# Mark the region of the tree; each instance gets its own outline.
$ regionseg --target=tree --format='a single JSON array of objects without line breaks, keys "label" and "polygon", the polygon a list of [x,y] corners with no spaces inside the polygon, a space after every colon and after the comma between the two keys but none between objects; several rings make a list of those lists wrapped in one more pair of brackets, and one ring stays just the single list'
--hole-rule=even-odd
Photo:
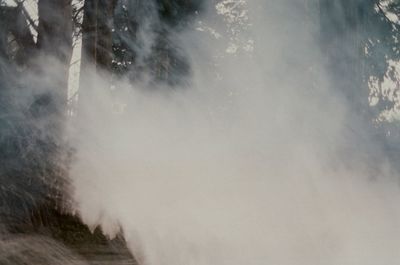
[{"label": "tree", "polygon": [[165,84],[171,87],[178,87],[184,85],[186,78],[190,73],[190,66],[186,55],[179,42],[175,38],[176,33],[188,27],[194,18],[196,13],[202,11],[203,0],[166,0],[134,1],[120,0],[117,5],[114,19],[113,54],[114,52],[113,69],[114,73],[120,76],[127,76],[132,80],[141,80],[144,74],[156,88],[158,84]]},{"label": "tree", "polygon": [[[72,11],[71,0],[61,0],[57,1],[47,0],[39,0],[38,7],[39,18],[37,44],[38,54],[39,58],[34,59],[40,63],[35,66],[37,71],[45,75],[50,75],[54,77],[49,84],[50,103],[52,106],[51,111],[61,116],[65,114],[67,99],[69,66],[72,53]],[[49,69],[48,64],[54,65],[51,70],[56,72],[50,73],[48,71]]]},{"label": "tree", "polygon": [[112,61],[112,35],[114,10],[117,2],[116,0],[86,0],[84,6],[84,11],[82,29],[82,70],[89,65],[98,69],[108,71],[110,68]]}]

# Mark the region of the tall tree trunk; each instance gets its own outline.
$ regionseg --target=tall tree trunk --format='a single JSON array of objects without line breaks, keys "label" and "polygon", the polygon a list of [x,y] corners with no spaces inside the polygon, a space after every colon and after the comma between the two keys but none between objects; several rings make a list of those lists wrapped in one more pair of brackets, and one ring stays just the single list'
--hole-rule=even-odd
[{"label": "tall tree trunk", "polygon": [[49,77],[49,81],[48,86],[50,99],[51,111],[58,115],[64,115],[66,110],[66,106],[68,94],[68,79],[69,69],[72,52],[72,11],[71,0],[39,0],[38,5],[39,20],[37,44],[38,52],[38,59],[36,67],[41,73]]},{"label": "tall tree trunk", "polygon": [[[78,115],[84,116],[88,113],[83,110],[90,104],[91,97],[96,93],[94,91],[99,85],[92,82],[99,76],[99,72],[109,72],[111,69],[113,55],[112,46],[112,27],[114,11],[117,1],[118,0],[86,0],[84,6],[84,10],[82,30],[82,41],[81,64],[78,106]],[[108,80],[101,80],[102,86],[107,86]]]},{"label": "tall tree trunk", "polygon": [[83,69],[86,67],[91,66],[98,70],[110,70],[112,59],[112,25],[114,9],[117,1],[115,0],[85,0],[84,13],[82,32],[83,36],[82,45],[82,63],[81,65]]}]

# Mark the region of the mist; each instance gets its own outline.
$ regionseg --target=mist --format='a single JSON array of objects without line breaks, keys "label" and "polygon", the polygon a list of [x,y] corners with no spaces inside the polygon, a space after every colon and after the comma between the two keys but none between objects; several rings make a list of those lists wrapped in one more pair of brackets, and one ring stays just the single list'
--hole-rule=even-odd
[{"label": "mist", "polygon": [[[362,264],[395,264],[399,259],[400,217],[398,179],[385,158],[383,150],[365,133],[363,125],[354,121],[355,115],[347,97],[334,87],[337,80],[330,79],[325,67],[326,56],[321,52],[316,35],[319,29],[298,2],[293,0],[269,1],[238,1],[241,21],[233,20],[211,0],[206,3],[206,13],[196,17],[191,28],[178,31],[171,30],[173,40],[190,63],[190,74],[183,87],[175,89],[143,79],[135,83],[125,80],[115,80],[115,89],[108,89],[108,75],[92,73],[89,87],[79,88],[87,94],[81,98],[80,111],[73,124],[70,137],[76,150],[70,174],[75,211],[92,229],[98,226],[110,237],[122,232],[139,264]],[[144,30],[141,34],[142,43],[151,43]],[[145,44],[142,57],[150,52]],[[152,25],[147,15],[145,26]]]}]

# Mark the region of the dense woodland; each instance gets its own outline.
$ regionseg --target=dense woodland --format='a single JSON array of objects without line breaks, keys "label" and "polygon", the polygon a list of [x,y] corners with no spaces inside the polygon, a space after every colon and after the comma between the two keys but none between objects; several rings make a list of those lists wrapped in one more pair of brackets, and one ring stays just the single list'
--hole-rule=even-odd
[{"label": "dense woodland", "polygon": [[[12,5],[0,0],[0,193],[0,219],[5,230],[15,234],[22,233],[49,235],[76,249],[90,261],[91,255],[82,250],[83,245],[96,245],[99,252],[112,252],[124,259],[134,259],[125,251],[120,253],[112,246],[124,244],[122,236],[110,241],[97,229],[93,235],[76,217],[69,213],[68,200],[63,192],[67,187],[68,164],[73,157],[74,150],[70,148],[64,134],[65,124],[72,114],[79,115],[79,97],[68,95],[68,79],[73,49],[79,38],[83,39],[80,67],[80,96],[84,97],[88,68],[109,73],[112,79],[125,78],[138,83],[145,73],[151,75],[151,83],[164,89],[186,89],[186,83],[191,73],[190,64],[171,34],[192,26],[193,21],[204,11],[204,0],[88,0],[82,1],[60,0],[41,0],[31,1],[38,6],[38,21],[31,17],[25,8],[24,1],[16,1]],[[399,112],[399,76],[393,63],[400,61],[400,1],[366,0],[303,0],[296,3],[319,27],[318,38],[322,53],[326,54],[326,66],[329,70],[332,80],[342,80],[331,88],[339,91],[351,104],[354,114],[353,121],[363,125],[364,134],[372,135],[377,142],[382,143],[394,164],[400,156],[400,134],[398,120],[383,114]],[[141,50],[145,45],[138,36],[145,26],[156,27],[154,45],[145,53]],[[389,79],[397,88],[391,92],[382,89],[382,83]],[[37,88],[43,85],[35,76],[54,76],[56,72],[57,78],[49,78],[46,83],[47,88]],[[146,25],[150,15],[158,18],[157,25]],[[52,63],[51,70],[41,67]]]}]

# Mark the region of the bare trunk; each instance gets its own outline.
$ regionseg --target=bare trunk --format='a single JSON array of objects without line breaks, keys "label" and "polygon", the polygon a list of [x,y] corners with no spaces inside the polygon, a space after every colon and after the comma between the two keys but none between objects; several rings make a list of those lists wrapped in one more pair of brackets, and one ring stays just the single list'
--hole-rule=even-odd
[{"label": "bare trunk", "polygon": [[[112,47],[112,25],[115,6],[117,1],[115,0],[86,0],[84,6],[84,10],[82,30],[82,42],[81,65],[79,90],[78,113],[80,116],[85,115],[84,109],[90,102],[90,98],[94,93],[92,90],[98,89],[92,82],[97,74],[100,72],[109,72],[111,68],[113,54]],[[107,82],[102,82],[102,86],[107,86]]]},{"label": "bare trunk", "polygon": [[37,46],[38,50],[38,61],[36,66],[40,73],[46,75],[51,79],[49,83],[50,99],[53,110],[59,115],[65,115],[66,106],[68,91],[68,78],[69,68],[72,52],[72,11],[71,0],[39,0],[38,5],[39,18]]},{"label": "bare trunk", "polygon": [[82,69],[90,65],[95,67],[98,70],[109,70],[112,62],[112,22],[116,1],[114,0],[85,0],[84,13],[82,35],[83,33],[82,52]]}]

